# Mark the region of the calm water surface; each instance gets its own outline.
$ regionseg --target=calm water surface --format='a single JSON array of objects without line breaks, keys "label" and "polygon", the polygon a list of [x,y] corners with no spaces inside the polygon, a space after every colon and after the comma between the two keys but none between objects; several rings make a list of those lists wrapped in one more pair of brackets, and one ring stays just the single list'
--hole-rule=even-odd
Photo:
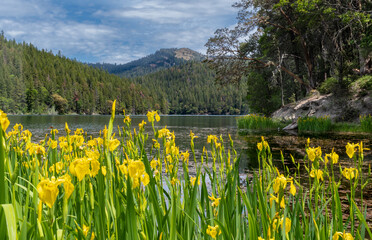
[{"label": "calm water surface", "polygon": [[[372,138],[372,134],[352,134],[348,133],[338,134],[330,134],[314,136],[301,135],[299,136],[280,131],[268,132],[263,132],[251,131],[244,134],[239,134],[236,123],[236,116],[172,116],[161,116],[160,122],[156,123],[156,127],[161,128],[166,126],[170,131],[174,131],[176,138],[176,143],[182,151],[190,150],[190,131],[193,131],[199,138],[195,139],[195,146],[197,155],[200,155],[204,145],[207,146],[207,136],[213,134],[218,136],[222,135],[225,143],[228,143],[228,135],[230,134],[237,152],[241,154],[241,167],[242,171],[251,168],[257,167],[256,143],[260,141],[261,136],[265,136],[272,149],[274,159],[280,159],[280,151],[283,152],[285,159],[289,160],[291,154],[296,159],[302,159],[305,154],[304,146],[309,136],[313,147],[321,146],[324,153],[330,153],[333,147],[340,156],[341,161],[347,161],[347,157],[345,153],[345,146],[349,141],[354,143],[363,141],[365,146],[371,148]],[[33,133],[33,141],[38,141],[44,138],[45,134],[49,133],[51,128],[59,129],[60,135],[64,134],[65,121],[71,130],[78,128],[82,128],[86,131],[88,135],[98,136],[99,132],[108,124],[110,116],[81,116],[77,115],[61,116],[28,116],[9,116],[11,127],[16,123],[20,123],[27,129]],[[132,120],[132,127],[138,128],[138,124],[143,120],[147,121],[147,116],[131,116]],[[372,158],[371,151],[365,151],[365,158],[366,164],[372,163]],[[114,126],[123,126],[123,116],[116,116]],[[151,125],[147,125],[145,129],[149,134],[152,138],[152,132]],[[290,160],[286,162],[290,165]]]}]

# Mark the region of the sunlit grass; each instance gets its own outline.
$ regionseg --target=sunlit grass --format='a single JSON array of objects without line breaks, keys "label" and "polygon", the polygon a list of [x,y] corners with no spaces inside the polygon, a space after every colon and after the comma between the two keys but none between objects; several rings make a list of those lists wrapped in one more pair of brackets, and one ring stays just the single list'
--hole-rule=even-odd
[{"label": "sunlit grass", "polygon": [[323,116],[325,117],[299,117],[297,121],[298,125],[298,128],[299,132],[307,132],[305,131],[312,132],[318,132],[316,133],[323,132],[328,132],[332,130],[333,125],[331,119],[327,116]]},{"label": "sunlit grass", "polygon": [[237,118],[237,124],[239,129],[260,130],[272,130],[277,129],[283,127],[283,123],[280,122],[269,117],[267,117],[255,114],[250,114],[245,116]]},{"label": "sunlit grass", "polygon": [[[190,147],[188,151],[180,149],[175,144],[175,135],[166,128],[158,129],[154,126],[160,118],[157,112],[148,112],[148,120],[132,128],[130,116],[125,116],[124,121],[117,134],[113,134],[113,114],[109,123],[96,138],[86,136],[83,129],[70,130],[67,123],[63,134],[55,129],[39,143],[32,142],[32,134],[20,125],[15,125],[11,131],[7,131],[7,116],[1,112],[0,145],[0,213],[0,239],[227,239],[333,239],[352,237],[357,239],[372,238],[366,217],[367,205],[355,199],[363,200],[363,189],[369,184],[371,172],[363,172],[364,157],[362,152],[367,150],[362,143],[346,145],[346,152],[350,163],[348,167],[340,166],[338,153],[322,153],[321,148],[308,142],[305,147],[306,155],[302,161],[290,160],[295,168],[291,173],[284,164],[280,171],[273,163],[270,146],[263,137],[257,145],[257,158],[260,166],[250,177],[241,182],[239,174],[239,154],[234,149],[234,142],[229,138],[226,143],[221,136],[209,135],[201,157],[196,158],[193,142],[200,140],[190,131]],[[341,182],[346,186],[348,200],[341,200],[339,193]],[[144,128],[153,128],[153,135],[145,134]],[[338,169],[343,175],[334,177]]]},{"label": "sunlit grass", "polygon": [[364,132],[372,132],[372,116],[370,115],[363,115],[365,116],[360,116],[360,121],[361,127]]}]

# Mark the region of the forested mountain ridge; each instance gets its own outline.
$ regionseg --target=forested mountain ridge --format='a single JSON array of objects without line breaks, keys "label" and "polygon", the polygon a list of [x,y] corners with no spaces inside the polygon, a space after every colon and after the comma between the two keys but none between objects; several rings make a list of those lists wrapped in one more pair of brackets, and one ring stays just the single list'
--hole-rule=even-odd
[{"label": "forested mountain ridge", "polygon": [[51,51],[39,50],[31,44],[23,43],[18,43],[14,40],[7,40],[2,32],[0,36],[0,109],[8,113],[22,114],[25,113],[42,114],[67,113],[90,114],[109,114],[112,101],[117,98],[117,108],[118,112],[124,109],[129,113],[144,113],[149,109],[153,108],[154,101],[149,95],[146,89],[130,81],[89,66],[85,64],[66,58],[60,54],[54,55]]},{"label": "forested mountain ridge", "polygon": [[187,48],[171,48],[167,49],[161,49],[152,54],[134,61],[124,64],[113,64],[103,63],[87,64],[97,68],[102,69],[122,77],[134,77],[141,76],[161,70],[169,68],[175,66],[181,65],[189,61],[199,61],[204,60],[205,56],[197,52]]},{"label": "forested mountain ridge", "polygon": [[150,96],[156,100],[155,109],[159,109],[162,113],[177,114],[239,114],[248,113],[248,107],[245,101],[246,93],[246,88],[245,84],[238,86],[233,85],[227,86],[220,86],[215,84],[215,73],[204,63],[196,61],[188,61],[182,65],[176,66],[143,76],[132,78],[133,82],[149,89],[151,89]]},{"label": "forested mountain ridge", "polygon": [[[113,100],[117,99],[117,114],[124,110],[130,114],[142,114],[150,110],[157,110],[164,114],[238,114],[247,113],[248,109],[244,101],[246,89],[243,85],[238,86],[221,87],[214,84],[215,74],[205,63],[200,62],[203,56],[189,49],[162,49],[149,57],[138,62],[150,62],[151,59],[155,59],[159,52],[167,53],[170,57],[163,57],[166,61],[158,62],[160,67],[153,73],[129,79],[120,77],[103,70],[89,66],[80,62],[66,58],[59,53],[55,55],[51,51],[39,50],[31,44],[18,43],[14,40],[7,40],[2,33],[0,39],[0,109],[8,113],[17,114],[65,114],[69,113],[86,114],[109,114]],[[163,67],[166,62],[173,66]]]}]

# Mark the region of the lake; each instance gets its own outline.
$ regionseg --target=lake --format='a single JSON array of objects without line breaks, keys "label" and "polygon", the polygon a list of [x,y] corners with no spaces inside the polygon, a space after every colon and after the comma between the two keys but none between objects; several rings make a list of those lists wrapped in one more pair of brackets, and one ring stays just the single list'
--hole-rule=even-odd
[{"label": "lake", "polygon": [[[198,138],[194,140],[197,155],[201,154],[203,146],[207,146],[207,136],[212,134],[220,137],[221,134],[226,144],[228,141],[228,135],[230,134],[237,152],[241,154],[241,171],[251,168],[257,167],[256,143],[260,141],[261,136],[265,136],[272,149],[274,159],[279,163],[280,155],[282,150],[286,161],[290,166],[290,154],[296,159],[303,159],[305,152],[304,146],[308,137],[311,139],[311,147],[321,146],[323,153],[330,153],[333,147],[340,156],[340,162],[348,160],[345,150],[345,146],[348,142],[353,143],[363,141],[365,147],[372,148],[372,134],[362,134],[340,133],[317,135],[296,135],[281,131],[260,132],[256,131],[247,131],[243,134],[240,134],[237,128],[236,119],[239,116],[218,116],[170,115],[162,116],[160,122],[156,123],[156,128],[162,128],[166,126],[170,131],[174,131],[176,138],[176,143],[182,152],[190,149],[190,129]],[[51,128],[60,130],[60,135],[64,134],[65,121],[71,130],[78,128],[82,128],[90,135],[96,137],[99,133],[109,122],[110,116],[97,116],[67,115],[63,116],[47,115],[25,115],[21,116],[8,116],[11,123],[9,129],[16,123],[20,123],[27,129],[33,133],[32,141],[38,141],[44,139],[45,135],[49,133]],[[147,116],[131,116],[132,120],[132,127],[138,128],[138,124],[143,120],[147,121]],[[372,161],[371,151],[365,151],[365,162],[367,167]],[[114,127],[123,126],[123,116],[116,116],[114,124]],[[146,125],[145,130],[150,134],[149,138],[152,138],[152,132],[151,125]]]}]

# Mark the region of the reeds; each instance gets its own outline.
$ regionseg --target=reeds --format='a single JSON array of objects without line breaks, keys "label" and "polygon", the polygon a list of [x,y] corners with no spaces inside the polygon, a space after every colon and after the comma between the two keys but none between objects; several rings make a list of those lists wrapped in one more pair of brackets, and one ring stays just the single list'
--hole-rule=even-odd
[{"label": "reeds", "polygon": [[362,130],[362,131],[367,132],[372,132],[372,116],[370,115],[362,115],[364,116],[360,116],[360,122]]},{"label": "reeds", "polygon": [[332,123],[331,119],[327,116],[322,116],[324,117],[299,117],[297,121],[298,125],[298,131],[301,132],[310,132],[323,133],[328,132],[332,130]]},{"label": "reeds", "polygon": [[260,130],[271,130],[276,129],[282,127],[282,125],[280,122],[268,117],[263,116],[255,114],[250,114],[245,116],[237,118],[237,124],[239,129]]}]

